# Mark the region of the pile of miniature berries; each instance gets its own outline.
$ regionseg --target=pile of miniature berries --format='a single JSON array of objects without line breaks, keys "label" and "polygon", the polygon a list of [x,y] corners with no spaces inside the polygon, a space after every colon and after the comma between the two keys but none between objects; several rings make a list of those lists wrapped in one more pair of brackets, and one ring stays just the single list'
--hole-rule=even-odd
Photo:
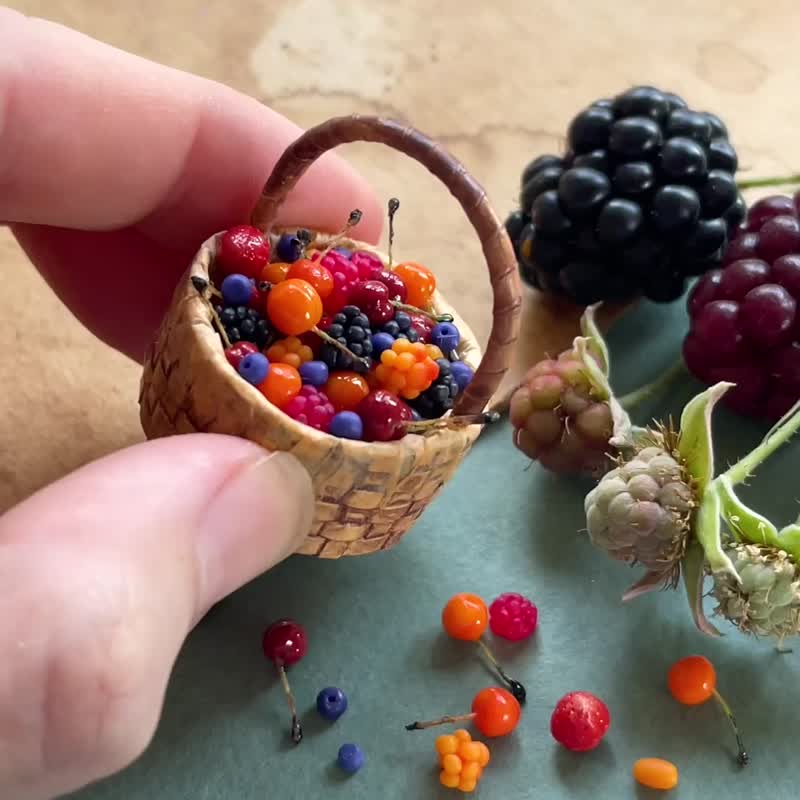
[{"label": "pile of miniature berries", "polygon": [[800,195],[800,191],[793,197],[771,196],[758,201],[750,208],[745,224],[726,250],[723,267],[709,272],[698,281],[689,298],[690,329],[683,346],[684,359],[690,371],[705,384],[727,381],[737,385],[724,395],[722,402],[743,415],[779,419],[800,399],[800,267]]},{"label": "pile of miniature berries", "polygon": [[294,620],[288,619],[281,619],[269,626],[263,635],[262,646],[264,655],[276,668],[286,696],[291,715],[290,737],[293,743],[298,744],[302,741],[303,734],[297,711],[296,703],[286,675],[286,669],[298,663],[305,655],[307,651],[307,638],[304,628]]},{"label": "pile of miniature berries", "polygon": [[[452,411],[457,395],[465,390],[474,376],[472,368],[460,359],[461,333],[448,317],[434,314],[435,277],[427,267],[410,261],[392,265],[373,252],[341,246],[314,247],[315,235],[305,230],[283,233],[270,241],[255,228],[245,225],[229,229],[219,240],[217,256],[211,270],[210,309],[230,366],[275,406],[297,422],[333,436],[356,441],[389,442],[403,438],[410,423],[438,419]],[[203,296],[210,286],[201,280],[194,285]]]},{"label": "pile of miniature berries", "polygon": [[611,466],[609,441],[613,432],[612,411],[607,400],[599,398],[577,354],[572,349],[564,351],[557,359],[547,359],[531,367],[512,396],[510,404],[510,419],[514,429],[514,443],[520,451],[549,470],[560,473],[588,474],[597,477],[607,471]]},{"label": "pile of miniature berries", "polygon": [[592,750],[599,746],[610,726],[610,714],[606,705],[597,697],[587,692],[577,691],[566,695],[559,700],[551,716],[550,728],[553,738],[566,749],[575,752],[584,752]]},{"label": "pile of miniature berries", "polygon": [[507,219],[506,227],[516,252],[523,281],[543,291],[563,295],[580,304],[626,299],[641,295],[658,302],[674,301],[682,295],[688,278],[702,274],[720,264],[724,247],[742,220],[745,207],[734,178],[739,163],[723,122],[714,113],[691,111],[680,97],[653,87],[638,86],[609,99],[598,100],[579,113],[568,127],[566,156],[540,155],[522,172],[519,208]]},{"label": "pile of miniature berries", "polygon": [[490,761],[490,750],[484,742],[473,741],[469,732],[463,729],[458,729],[453,733],[440,736],[436,739],[435,745],[440,769],[439,781],[442,786],[466,793],[473,792],[481,778],[483,771]]}]

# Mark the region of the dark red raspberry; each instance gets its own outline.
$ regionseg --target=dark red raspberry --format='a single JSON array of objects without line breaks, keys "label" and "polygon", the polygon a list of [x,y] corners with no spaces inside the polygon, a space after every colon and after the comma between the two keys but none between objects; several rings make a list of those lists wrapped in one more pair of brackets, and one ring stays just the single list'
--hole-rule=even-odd
[{"label": "dark red raspberry", "polygon": [[492,602],[489,608],[489,625],[491,630],[496,636],[513,641],[521,641],[531,636],[536,629],[538,621],[538,609],[532,602],[522,595],[515,593],[506,593],[501,595]]},{"label": "dark red raspberry", "polygon": [[800,397],[800,230],[800,195],[799,191],[794,198],[773,195],[753,204],[743,228],[727,250],[724,268],[709,272],[700,279],[689,296],[690,329],[682,347],[689,371],[705,383],[728,381],[737,384],[723,398],[724,404],[745,415],[779,419]]}]

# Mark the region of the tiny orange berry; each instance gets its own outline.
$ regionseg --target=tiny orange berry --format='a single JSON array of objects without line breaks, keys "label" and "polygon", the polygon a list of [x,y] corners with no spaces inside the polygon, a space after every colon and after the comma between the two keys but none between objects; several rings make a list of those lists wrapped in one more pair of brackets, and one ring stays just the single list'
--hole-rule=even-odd
[{"label": "tiny orange berry", "polygon": [[451,734],[439,736],[436,740],[435,745],[438,753],[443,756],[457,753],[459,743],[456,737]]},{"label": "tiny orange berry", "polygon": [[408,352],[403,352],[398,357],[396,361],[395,367],[404,372],[408,372],[415,363],[414,355]]},{"label": "tiny orange berry", "polygon": [[478,761],[479,764],[482,768],[487,766],[490,761],[490,751],[488,747],[485,743],[481,742],[476,742],[480,749],[480,755]]},{"label": "tiny orange berry", "polygon": [[283,408],[288,402],[300,392],[302,381],[298,371],[292,366],[281,363],[272,363],[266,378],[258,387],[267,400],[279,408]]},{"label": "tiny orange berry", "polygon": [[679,775],[677,767],[670,762],[656,758],[644,758],[636,761],[633,767],[633,777],[640,784],[649,788],[660,790],[669,790],[678,785]]},{"label": "tiny orange berry", "polygon": [[457,755],[453,754],[448,754],[442,758],[441,763],[443,771],[449,774],[460,774],[463,766],[461,758]]},{"label": "tiny orange berry", "polygon": [[453,732],[453,736],[460,742],[467,742],[471,741],[471,734],[465,729],[458,729]]},{"label": "tiny orange berry", "polygon": [[481,755],[481,750],[478,742],[471,741],[461,743],[458,749],[458,754],[462,761],[469,762],[478,762]]},{"label": "tiny orange berry", "polygon": [[444,354],[438,346],[431,344],[427,344],[425,347],[427,355],[434,361],[438,359],[444,358]]},{"label": "tiny orange berry", "polygon": [[466,793],[470,793],[474,791],[477,785],[477,781],[474,779],[468,779],[462,777],[459,782],[458,787],[459,790]]},{"label": "tiny orange berry", "polygon": [[345,410],[353,411],[358,405],[369,393],[369,387],[365,379],[357,373],[349,371],[334,372],[323,387],[323,391],[337,412]]},{"label": "tiny orange berry", "polygon": [[699,705],[710,699],[716,687],[716,672],[710,661],[702,656],[689,656],[674,663],[668,672],[667,681],[670,692],[677,701],[685,705]]},{"label": "tiny orange berry", "polygon": [[485,631],[488,624],[488,610],[483,600],[476,595],[468,593],[461,593],[450,598],[444,608],[442,614],[442,624],[447,634],[453,638],[465,641],[477,641]]},{"label": "tiny orange berry", "polygon": [[260,276],[261,280],[272,284],[276,284],[285,280],[291,265],[287,263],[280,262],[276,262],[265,265]]},{"label": "tiny orange berry", "polygon": [[399,356],[398,352],[394,350],[385,350],[381,355],[381,363],[387,367],[393,367],[395,364]]},{"label": "tiny orange berry", "polygon": [[459,774],[450,774],[444,771],[440,772],[440,783],[444,786],[448,788],[456,788],[459,786],[460,778]]},{"label": "tiny orange berry", "polygon": [[476,762],[470,762],[464,764],[460,774],[462,779],[474,780],[478,781],[482,771],[480,765]]},{"label": "tiny orange berry", "polygon": [[436,279],[432,272],[425,266],[412,262],[407,262],[397,265],[393,271],[401,278],[407,289],[407,303],[413,306],[424,309],[428,307],[436,287]]}]

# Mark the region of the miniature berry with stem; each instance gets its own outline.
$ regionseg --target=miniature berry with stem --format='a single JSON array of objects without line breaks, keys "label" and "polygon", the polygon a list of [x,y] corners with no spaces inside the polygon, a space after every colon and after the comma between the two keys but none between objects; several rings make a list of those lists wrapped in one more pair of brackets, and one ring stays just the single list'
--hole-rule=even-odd
[{"label": "miniature berry with stem", "polygon": [[298,744],[302,741],[303,735],[302,729],[297,713],[296,703],[286,673],[286,669],[298,663],[305,655],[307,651],[307,640],[304,628],[297,622],[291,619],[282,619],[275,622],[267,628],[263,636],[262,646],[265,657],[276,667],[286,696],[292,718],[290,732],[292,742]]},{"label": "miniature berry with stem", "polygon": [[321,319],[323,311],[322,302],[315,288],[304,279],[287,279],[272,287],[267,297],[267,313],[272,324],[281,332],[290,336],[297,336],[315,328]]},{"label": "miniature berry with stem", "polygon": [[461,722],[472,721],[478,730],[486,737],[493,738],[504,736],[514,731],[518,724],[521,716],[521,707],[514,695],[504,689],[497,687],[489,687],[479,691],[473,698],[471,713],[454,716],[445,716],[435,720],[414,722],[405,726],[408,731],[421,730],[445,724],[457,724]]}]

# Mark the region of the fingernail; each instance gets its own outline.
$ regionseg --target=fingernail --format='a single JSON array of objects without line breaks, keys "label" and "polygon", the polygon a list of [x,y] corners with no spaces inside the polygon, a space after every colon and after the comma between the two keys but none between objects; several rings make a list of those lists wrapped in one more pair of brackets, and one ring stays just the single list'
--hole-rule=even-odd
[{"label": "fingernail", "polygon": [[199,560],[204,570],[203,583],[208,605],[212,604],[283,560],[297,549],[308,533],[313,519],[314,499],[310,475],[295,457],[285,451],[256,455],[252,461],[240,463],[224,481],[208,505],[198,535]]}]

